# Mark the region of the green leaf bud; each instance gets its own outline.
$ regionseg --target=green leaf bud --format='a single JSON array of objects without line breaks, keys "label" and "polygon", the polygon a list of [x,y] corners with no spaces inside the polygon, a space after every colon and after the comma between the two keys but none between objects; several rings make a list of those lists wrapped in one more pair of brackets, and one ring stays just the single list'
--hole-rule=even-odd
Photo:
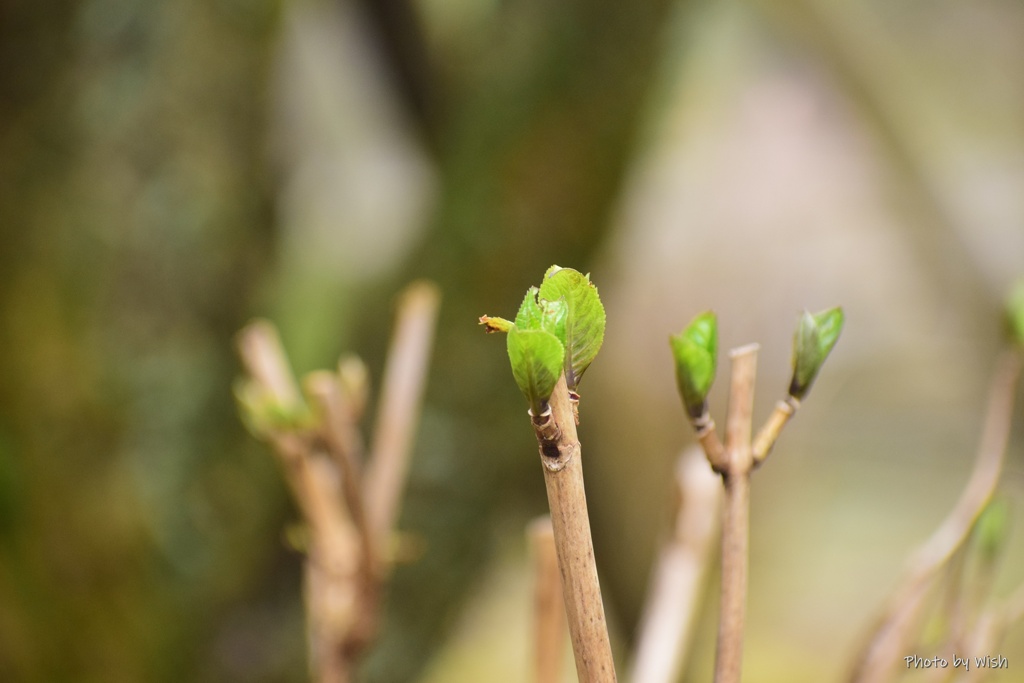
[{"label": "green leaf bud", "polygon": [[540,415],[551,395],[562,371],[565,348],[555,335],[543,330],[522,330],[514,326],[508,333],[507,348],[514,378],[521,391],[529,403],[534,415]]},{"label": "green leaf bud", "polygon": [[[575,392],[582,376],[596,356],[603,342],[606,323],[606,315],[595,285],[590,282],[589,275],[584,275],[573,269],[552,266],[547,272],[539,290],[539,305],[543,307],[546,300],[545,315],[551,319],[543,328],[559,336],[565,347],[564,368],[568,389]],[[563,301],[566,308],[564,320],[564,332],[558,334],[563,328],[558,308],[551,305]]]},{"label": "green leaf bud", "polygon": [[793,356],[793,374],[789,390],[791,396],[799,400],[804,398],[814,381],[822,365],[839,338],[844,322],[844,315],[840,306],[813,314],[803,311],[794,337]]},{"label": "green leaf bud", "polygon": [[717,362],[717,320],[714,312],[708,311],[697,315],[683,331],[676,335],[670,336],[670,344],[675,362],[677,383],[685,407],[691,418],[698,419],[706,409],[707,396],[715,378]]}]

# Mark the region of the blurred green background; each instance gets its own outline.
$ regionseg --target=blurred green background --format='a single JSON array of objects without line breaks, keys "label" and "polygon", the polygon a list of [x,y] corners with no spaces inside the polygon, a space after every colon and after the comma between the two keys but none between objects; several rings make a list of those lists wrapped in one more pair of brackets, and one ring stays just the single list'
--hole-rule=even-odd
[{"label": "blurred green background", "polygon": [[[994,355],[1000,343],[999,301],[1024,266],[1024,6],[1017,2],[783,0],[776,2],[460,0],[0,0],[0,681],[305,681],[300,558],[283,540],[296,516],[268,450],[244,432],[232,401],[233,333],[254,314],[275,319],[299,372],[332,365],[343,350],[361,354],[379,380],[395,293],[412,277],[433,277],[444,291],[443,312],[402,527],[422,541],[423,557],[398,569],[389,594],[385,635],[366,663],[365,681],[526,681],[529,578],[522,525],[546,508],[532,437],[500,343],[475,325],[479,314],[512,316],[524,292],[553,262],[591,272],[609,311],[607,345],[583,384],[582,432],[598,561],[618,648],[628,651],[657,538],[667,522],[671,462],[691,437],[675,389],[666,337],[707,307],[719,312],[722,348],[760,340],[759,420],[786,387],[790,334],[800,309],[845,305],[848,328],[804,408],[754,482],[749,626],[745,667],[751,681],[838,681],[867,622],[896,578],[907,550],[930,532],[956,499],[971,464]],[[1003,489],[1016,520],[995,595],[1024,581],[1024,467],[1019,426],[1011,445]],[[708,609],[687,680],[710,680],[714,609]],[[1000,650],[1014,670],[1024,665],[1024,629],[1017,628]],[[724,415],[724,389],[717,387],[712,409]]]}]

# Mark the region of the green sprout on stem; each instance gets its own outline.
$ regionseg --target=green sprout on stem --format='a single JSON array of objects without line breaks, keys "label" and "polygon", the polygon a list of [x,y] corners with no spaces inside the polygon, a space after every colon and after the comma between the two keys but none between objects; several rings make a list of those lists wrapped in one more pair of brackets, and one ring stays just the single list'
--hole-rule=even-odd
[{"label": "green sprout on stem", "polygon": [[1011,512],[1007,499],[995,498],[986,505],[979,516],[973,531],[975,539],[983,560],[991,564],[1005,547],[1009,536]]},{"label": "green sprout on stem", "polygon": [[715,379],[717,360],[717,319],[713,312],[709,311],[700,314],[694,318],[684,330],[677,335],[670,336],[670,343],[675,363],[677,383],[686,409],[692,419],[698,419],[705,413],[707,406],[707,396]]},{"label": "green sprout on stem", "polygon": [[841,307],[836,307],[814,314],[804,311],[800,318],[794,339],[793,356],[793,374],[788,394],[798,400],[802,400],[808,392],[825,360],[838,340],[844,321],[844,315]]},{"label": "green sprout on stem", "polygon": [[486,316],[479,318],[487,332],[504,332],[508,334],[507,347],[514,379],[527,400],[534,415],[542,415],[560,375],[564,372],[568,389],[575,393],[581,378],[597,354],[603,341],[606,317],[596,288],[586,275],[572,269],[553,266],[547,271],[540,287],[530,287],[513,322],[502,318]]},{"label": "green sprout on stem", "polygon": [[1024,348],[1024,278],[1015,285],[1006,303],[1006,318],[1008,325],[1010,335],[1015,344]]}]

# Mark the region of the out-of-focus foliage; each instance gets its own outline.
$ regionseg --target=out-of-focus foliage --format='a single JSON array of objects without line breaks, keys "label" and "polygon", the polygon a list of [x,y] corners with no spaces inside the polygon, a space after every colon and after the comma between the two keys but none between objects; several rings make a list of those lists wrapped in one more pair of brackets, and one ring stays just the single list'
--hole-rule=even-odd
[{"label": "out-of-focus foliage", "polygon": [[297,605],[285,622],[266,618],[298,593],[272,570],[280,549],[269,543],[281,509],[274,472],[240,427],[229,399],[235,364],[227,340],[244,320],[269,255],[271,187],[265,153],[266,81],[277,14],[276,2],[121,2],[111,0],[0,4],[0,406],[0,605],[0,677],[7,681],[88,681],[275,680],[302,661],[288,661],[302,637]]}]

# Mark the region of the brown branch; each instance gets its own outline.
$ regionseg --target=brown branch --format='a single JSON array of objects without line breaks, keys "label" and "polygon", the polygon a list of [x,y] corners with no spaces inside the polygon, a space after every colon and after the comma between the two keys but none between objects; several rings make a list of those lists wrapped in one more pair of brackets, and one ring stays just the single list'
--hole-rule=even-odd
[{"label": "brown branch", "polygon": [[536,519],[528,525],[527,532],[533,557],[535,582],[534,589],[533,654],[535,683],[559,683],[562,679],[564,642],[566,631],[566,619],[553,529],[550,517],[545,516]]},{"label": "brown branch", "polygon": [[419,281],[408,286],[400,296],[396,324],[388,354],[372,444],[372,451],[363,485],[368,521],[378,547],[385,554],[390,546],[390,537],[397,518],[406,477],[414,432],[418,421],[441,293],[433,283]]},{"label": "brown branch", "polygon": [[532,419],[539,447],[553,526],[567,618],[580,683],[614,683],[616,677],[595,561],[582,472],[582,454],[564,375],[558,380],[545,413]]},{"label": "brown branch", "polygon": [[690,420],[699,442],[713,471],[719,474],[724,474],[727,470],[725,451],[717,432],[715,423],[706,407],[703,413],[699,418]]},{"label": "brown branch", "polygon": [[368,642],[366,620],[365,583],[363,579],[359,535],[346,512],[346,507],[333,464],[326,454],[314,452],[309,459],[306,493],[312,516],[308,521],[311,529],[308,557],[305,567],[306,580],[305,595],[310,648],[310,664],[315,679],[320,683],[348,683],[356,661]]},{"label": "brown branch", "polygon": [[800,407],[800,401],[791,395],[778,402],[771,415],[758,433],[751,448],[755,467],[759,466],[770,453],[782,430]]},{"label": "brown branch", "polygon": [[352,413],[345,407],[336,375],[325,371],[310,373],[306,380],[306,389],[319,411],[321,419],[321,435],[340,473],[341,484],[347,508],[360,535],[364,554],[373,563],[377,562],[374,541],[367,518],[361,485],[362,478],[361,473],[362,443]]},{"label": "brown branch", "polygon": [[676,509],[672,534],[661,550],[656,564],[640,624],[637,649],[629,679],[635,683],[673,683],[678,680],[685,665],[694,623],[700,607],[706,582],[708,566],[720,522],[722,487],[717,478],[708,468],[705,457],[698,448],[690,448],[678,459],[675,475]]},{"label": "brown branch", "polygon": [[354,527],[357,545],[348,551],[358,559],[358,571],[355,579],[358,591],[355,621],[349,627],[345,637],[344,649],[354,656],[367,647],[376,636],[378,624],[378,611],[383,573],[375,541],[368,523],[361,487],[360,464],[361,444],[353,413],[345,406],[337,375],[322,370],[306,377],[305,388],[320,412],[320,436],[327,449],[335,467],[328,475],[338,479],[347,517]]},{"label": "brown branch", "polygon": [[750,471],[754,465],[751,450],[752,414],[758,345],[752,344],[731,351],[732,371],[726,427],[725,454],[727,471],[723,476],[725,491],[725,504],[722,539],[722,575],[720,613],[714,683],[739,683],[741,671],[748,567]]},{"label": "brown branch", "polygon": [[972,474],[958,502],[942,524],[912,557],[903,580],[888,601],[865,645],[861,648],[849,679],[850,683],[880,683],[889,679],[896,664],[902,657],[924,601],[936,578],[954,553],[963,546],[981,513],[990,501],[1000,478],[1011,427],[1015,394],[1021,371],[1020,352],[1006,351],[999,357],[991,385],[985,422]]}]

